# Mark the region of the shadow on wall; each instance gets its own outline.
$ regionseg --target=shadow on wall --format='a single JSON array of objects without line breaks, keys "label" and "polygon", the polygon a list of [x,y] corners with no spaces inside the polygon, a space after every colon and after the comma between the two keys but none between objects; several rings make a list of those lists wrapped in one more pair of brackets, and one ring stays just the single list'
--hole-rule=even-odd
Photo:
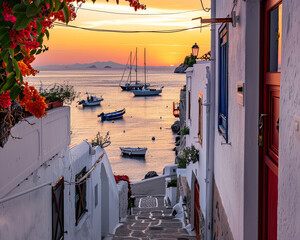
[{"label": "shadow on wall", "polygon": [[102,210],[101,219],[101,225],[102,235],[103,237],[107,235],[109,232],[109,185],[107,173],[106,173],[104,165],[102,163],[101,168],[101,206]]}]

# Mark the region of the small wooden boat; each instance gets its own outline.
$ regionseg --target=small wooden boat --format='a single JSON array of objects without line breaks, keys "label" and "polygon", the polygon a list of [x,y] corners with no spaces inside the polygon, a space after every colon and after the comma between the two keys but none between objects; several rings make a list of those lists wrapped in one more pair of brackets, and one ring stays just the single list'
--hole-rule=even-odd
[{"label": "small wooden boat", "polygon": [[91,106],[99,106],[101,102],[101,101],[105,100],[101,97],[100,98],[96,97],[94,93],[90,93],[86,92],[87,96],[86,100],[82,100],[78,102],[78,104],[84,106],[82,107]]},{"label": "small wooden boat", "polygon": [[98,115],[99,118],[100,116],[102,121],[108,120],[112,120],[122,118],[125,113],[125,107],[124,109],[117,111],[109,113],[106,113],[106,114],[102,112],[102,113]]},{"label": "small wooden boat", "polygon": [[123,154],[131,156],[145,156],[147,149],[148,148],[138,148],[140,147],[136,148],[126,147],[127,148],[121,147],[120,148],[120,149],[122,153]]}]

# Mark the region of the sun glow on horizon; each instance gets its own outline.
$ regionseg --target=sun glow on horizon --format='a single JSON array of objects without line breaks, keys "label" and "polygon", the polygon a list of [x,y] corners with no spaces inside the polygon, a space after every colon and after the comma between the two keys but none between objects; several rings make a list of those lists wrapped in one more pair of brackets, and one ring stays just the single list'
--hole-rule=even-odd
[{"label": "sun glow on horizon", "polygon": [[[55,65],[81,63],[89,63],[99,61],[112,61],[124,64],[126,63],[130,51],[134,51],[138,46],[140,54],[139,59],[143,61],[142,52],[142,48],[147,48],[147,65],[152,66],[163,66],[178,65],[183,61],[185,56],[190,54],[192,45],[197,42],[200,48],[199,55],[203,54],[209,51],[210,47],[210,29],[208,28],[169,34],[149,33],[114,33],[96,32],[72,28],[55,26],[50,32],[50,40],[43,43],[49,47],[49,51],[38,56],[34,66]],[[148,5],[146,10],[136,12],[144,15],[120,15],[96,12],[79,9],[76,20],[68,24],[82,27],[121,30],[154,30],[179,29],[199,26],[199,22],[195,21],[191,21],[192,18],[201,16],[208,17],[210,13],[206,13],[202,11],[191,12],[175,15],[145,15],[147,14],[168,13],[186,11],[195,9],[189,9],[179,0],[173,0],[173,5],[167,0],[163,2],[157,0],[145,1],[139,1]],[[134,10],[126,5],[117,5],[112,2],[108,4],[100,3],[95,4],[87,3],[82,5],[83,8],[97,10],[126,13],[135,13]],[[195,0],[190,0],[195,6],[199,6],[199,1]],[[192,3],[187,6],[193,6]]]}]

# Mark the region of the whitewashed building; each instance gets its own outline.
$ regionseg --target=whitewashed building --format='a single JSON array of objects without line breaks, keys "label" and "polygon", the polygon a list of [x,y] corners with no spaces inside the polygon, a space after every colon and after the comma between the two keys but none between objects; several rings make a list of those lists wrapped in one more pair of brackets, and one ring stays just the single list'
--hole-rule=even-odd
[{"label": "whitewashed building", "polygon": [[62,239],[98,239],[112,233],[119,222],[119,191],[116,183],[105,151],[99,147],[92,148],[87,142],[83,142],[71,149],[69,148],[70,140],[70,107],[62,107],[48,111],[47,116],[39,120],[30,116],[27,120],[34,125],[23,122],[16,125],[12,130],[12,135],[22,139],[14,139],[10,138],[4,148],[0,150],[0,239]]},{"label": "whitewashed building", "polygon": [[[187,105],[190,110],[190,116],[187,108],[187,124],[191,128],[186,144],[193,144],[199,148],[199,163],[187,167],[187,171],[197,179],[200,194],[199,199],[200,210],[204,215],[205,223],[198,223],[205,225],[205,239],[250,239],[275,240],[298,239],[300,232],[300,192],[298,191],[300,183],[299,167],[300,153],[300,67],[300,32],[299,17],[300,5],[298,1],[258,0],[211,0],[211,21],[218,19],[221,23],[211,23],[211,60],[207,74],[204,63],[196,63],[193,68],[187,70],[187,90],[191,91],[187,96]],[[199,91],[203,92],[203,122],[199,117]],[[197,135],[201,126],[207,131],[203,132],[202,147],[198,143]],[[192,196],[195,192],[193,185],[193,178],[189,177]],[[231,21],[226,23],[224,19]]]}]

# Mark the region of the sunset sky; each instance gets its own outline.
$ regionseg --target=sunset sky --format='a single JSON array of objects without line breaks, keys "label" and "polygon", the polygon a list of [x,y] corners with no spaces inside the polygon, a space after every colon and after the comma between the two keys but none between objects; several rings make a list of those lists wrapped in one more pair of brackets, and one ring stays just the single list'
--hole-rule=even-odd
[{"label": "sunset sky", "polygon": [[[186,55],[190,55],[192,46],[196,41],[200,48],[199,55],[203,54],[210,50],[210,28],[204,28],[200,31],[199,29],[177,33],[170,33],[166,34],[158,33],[114,33],[96,32],[66,27],[55,26],[50,32],[50,40],[43,43],[49,47],[49,51],[39,55],[35,62],[35,66],[82,63],[89,63],[97,61],[112,61],[125,64],[128,58],[130,51],[134,51],[137,46],[139,53],[140,65],[143,64],[143,48],[147,48],[147,65],[152,66],[164,66],[177,65],[181,63]],[[99,0],[94,4],[87,2],[81,8],[123,13],[142,14],[144,15],[119,15],[115,14],[90,11],[82,9],[78,10],[76,20],[68,24],[87,28],[102,29],[125,30],[158,30],[179,29],[193,27],[201,25],[199,21],[191,21],[192,18],[201,16],[209,18],[210,14],[203,11],[187,12],[187,13],[168,15],[146,15],[144,14],[172,13],[193,10],[201,10],[201,5],[200,0],[190,0],[186,1],[178,0],[140,0],[140,2],[147,5],[147,10],[139,10],[136,12],[128,6],[128,2],[120,0],[120,6],[113,0],[108,3],[104,0]],[[204,0],[205,7],[209,7],[209,1]]]}]

